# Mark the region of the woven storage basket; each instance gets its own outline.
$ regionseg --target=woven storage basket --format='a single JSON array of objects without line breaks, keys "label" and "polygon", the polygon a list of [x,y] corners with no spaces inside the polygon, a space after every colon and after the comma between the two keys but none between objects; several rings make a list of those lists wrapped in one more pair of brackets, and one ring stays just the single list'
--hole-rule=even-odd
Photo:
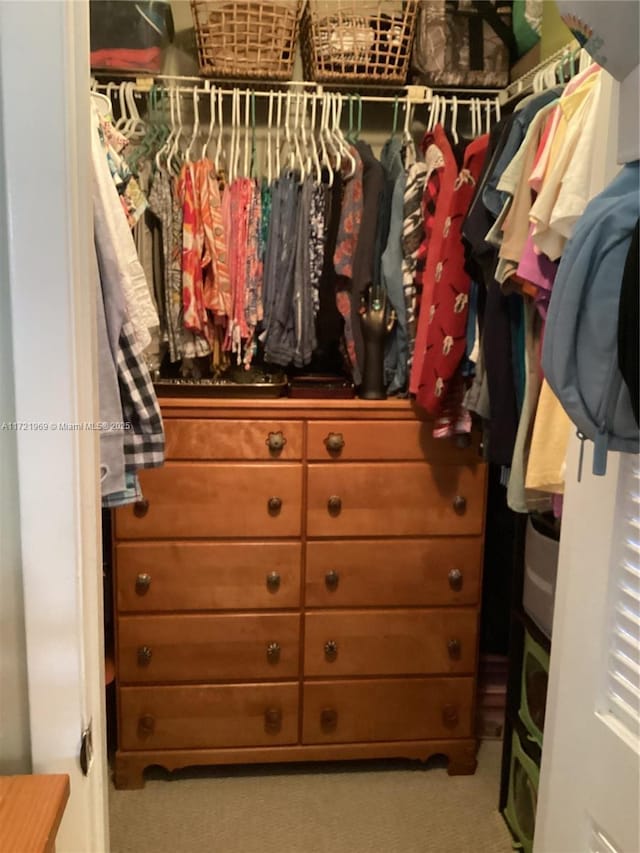
[{"label": "woven storage basket", "polygon": [[258,0],[254,2],[238,2],[234,0],[191,0],[191,4],[198,49],[200,69],[203,75],[224,77],[275,80],[287,80],[291,78],[295,54],[296,39],[304,0]]},{"label": "woven storage basket", "polygon": [[389,84],[406,84],[417,10],[418,0],[308,0],[302,23],[302,49],[306,78],[321,82],[355,82]]}]

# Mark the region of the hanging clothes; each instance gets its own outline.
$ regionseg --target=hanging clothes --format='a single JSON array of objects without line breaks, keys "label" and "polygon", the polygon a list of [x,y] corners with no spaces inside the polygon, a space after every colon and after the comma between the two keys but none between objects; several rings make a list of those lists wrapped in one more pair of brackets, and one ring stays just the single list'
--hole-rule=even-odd
[{"label": "hanging clothes", "polygon": [[[443,187],[439,195],[434,230],[442,229],[431,248],[430,257],[433,273],[433,289],[428,300],[423,297],[422,316],[427,318],[424,352],[419,353],[422,359],[417,395],[418,403],[433,415],[439,412],[446,397],[449,385],[465,352],[466,342],[466,326],[470,278],[465,269],[465,258],[461,235],[462,224],[470,205],[483,165],[488,145],[488,136],[484,135],[470,143],[465,151],[462,169],[458,172],[453,152],[442,128],[437,126],[434,134],[437,146],[442,151],[445,162]],[[452,176],[456,172],[455,180],[447,182],[446,175]],[[451,165],[447,170],[447,160]]]}]

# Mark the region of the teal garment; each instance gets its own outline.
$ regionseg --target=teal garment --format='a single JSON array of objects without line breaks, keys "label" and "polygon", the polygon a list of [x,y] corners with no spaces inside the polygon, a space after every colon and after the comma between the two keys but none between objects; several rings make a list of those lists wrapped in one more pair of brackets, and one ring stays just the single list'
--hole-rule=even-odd
[{"label": "teal garment", "polygon": [[260,245],[260,258],[264,261],[268,239],[271,215],[272,199],[272,185],[269,184],[266,178],[263,178],[261,189],[261,222]]}]

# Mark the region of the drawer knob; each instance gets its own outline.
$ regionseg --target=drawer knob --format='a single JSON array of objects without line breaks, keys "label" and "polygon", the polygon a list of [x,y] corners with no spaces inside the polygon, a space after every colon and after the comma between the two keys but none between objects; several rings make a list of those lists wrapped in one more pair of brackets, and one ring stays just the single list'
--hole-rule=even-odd
[{"label": "drawer knob", "polygon": [[443,707],[442,716],[443,724],[448,728],[455,728],[457,725],[459,720],[457,707],[453,705],[448,704]]},{"label": "drawer knob", "polygon": [[140,717],[138,725],[138,732],[140,737],[147,737],[154,733],[155,725],[155,718],[151,715],[147,714]]},{"label": "drawer knob", "polygon": [[448,580],[451,590],[458,591],[462,589],[463,575],[462,571],[457,568],[451,568],[448,573]]},{"label": "drawer knob", "polygon": [[142,595],[146,594],[150,586],[151,582],[151,578],[150,574],[144,573],[139,573],[136,578],[135,585],[135,590],[138,595]]},{"label": "drawer knob", "polygon": [[345,441],[342,433],[329,433],[327,437],[324,440],[325,447],[329,453],[339,454],[345,446]]},{"label": "drawer knob", "polygon": [[275,592],[279,590],[281,583],[281,577],[279,573],[275,571],[273,571],[268,574],[266,579],[267,587],[271,592]]},{"label": "drawer knob", "polygon": [[342,507],[342,499],[338,496],[334,495],[329,498],[327,504],[329,513],[334,516],[336,516],[340,514]]},{"label": "drawer knob", "polygon": [[271,707],[266,709],[264,715],[264,719],[265,731],[270,734],[276,734],[281,730],[282,720],[282,711],[278,708]]},{"label": "drawer knob", "polygon": [[142,646],[138,648],[137,655],[138,666],[146,666],[150,663],[152,656],[152,651],[150,647],[146,646]]},{"label": "drawer knob", "polygon": [[321,710],[320,719],[321,727],[324,732],[328,732],[335,731],[337,727],[338,715],[337,710],[333,708],[326,708]]},{"label": "drawer knob", "polygon": [[266,441],[266,443],[271,453],[280,453],[283,449],[287,442],[287,441],[282,431],[270,432]]},{"label": "drawer knob", "polygon": [[135,502],[133,506],[134,515],[139,518],[145,517],[148,512],[149,508],[149,501],[143,498]]},{"label": "drawer knob", "polygon": [[466,511],[467,505],[467,501],[465,497],[460,495],[456,495],[453,501],[453,508],[455,512],[459,515],[463,515]]},{"label": "drawer knob", "polygon": [[267,654],[267,658],[270,663],[275,663],[279,662],[280,658],[281,650],[281,646],[276,642],[272,642],[268,644],[266,654]]},{"label": "drawer knob", "polygon": [[337,642],[333,640],[330,640],[325,643],[324,647],[324,651],[326,659],[331,662],[335,661],[337,657],[338,651],[338,646]]},{"label": "drawer knob", "polygon": [[277,515],[281,511],[282,505],[282,499],[276,496],[269,498],[268,505],[268,510],[271,515]]},{"label": "drawer knob", "polygon": [[326,573],[325,578],[325,583],[327,588],[332,591],[336,590],[338,586],[339,582],[339,573],[335,570],[331,570]]},{"label": "drawer knob", "polygon": [[460,641],[456,638],[452,638],[447,641],[447,646],[449,657],[453,659],[459,659],[461,652],[461,645]]}]

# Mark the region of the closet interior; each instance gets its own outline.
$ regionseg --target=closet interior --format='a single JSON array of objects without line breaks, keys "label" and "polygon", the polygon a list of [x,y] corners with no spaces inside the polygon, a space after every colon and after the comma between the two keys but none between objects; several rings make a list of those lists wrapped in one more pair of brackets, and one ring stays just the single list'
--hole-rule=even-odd
[{"label": "closet interior", "polygon": [[[500,807],[517,842],[531,850],[542,738],[564,460],[571,424],[541,369],[542,336],[564,248],[591,197],[603,188],[588,184],[602,71],[574,41],[510,84],[502,4],[486,3],[502,45],[491,68],[477,69],[477,43],[456,50],[455,33],[478,33],[463,10],[444,47],[426,36],[458,4],[402,2],[208,3],[193,0],[192,7],[201,74],[166,73],[160,57],[170,29],[142,52],[97,46],[92,86],[95,233],[100,282],[101,419],[128,427],[101,435],[108,645],[112,657],[110,697],[115,785],[141,788],[145,768],[370,758],[447,758],[449,774],[473,774],[479,736],[505,738]],[[297,37],[301,39],[305,79],[292,81]],[[253,5],[265,13],[248,24]]]}]

